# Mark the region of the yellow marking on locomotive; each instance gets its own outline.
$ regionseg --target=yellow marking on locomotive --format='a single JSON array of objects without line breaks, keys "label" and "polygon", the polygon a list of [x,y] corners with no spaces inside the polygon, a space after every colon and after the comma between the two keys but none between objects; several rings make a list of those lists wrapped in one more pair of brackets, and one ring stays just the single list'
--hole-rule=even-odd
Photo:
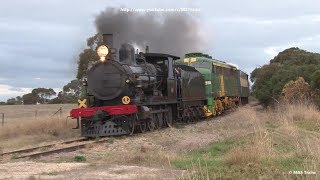
[{"label": "yellow marking on locomotive", "polygon": [[122,103],[126,105],[130,103],[131,100],[129,96],[123,96],[122,99]]},{"label": "yellow marking on locomotive", "polygon": [[220,95],[221,97],[225,96],[225,89],[224,76],[222,75],[220,75],[220,83],[221,91]]},{"label": "yellow marking on locomotive", "polygon": [[224,109],[223,104],[221,100],[215,100],[215,108],[214,108],[216,112],[216,113],[214,114],[219,115],[223,112]]},{"label": "yellow marking on locomotive", "polygon": [[86,103],[87,99],[82,99],[84,100],[78,100],[78,107],[81,108],[86,108],[87,107]]},{"label": "yellow marking on locomotive", "polygon": [[209,110],[207,106],[204,106],[203,108],[205,112],[206,117],[208,117],[214,114]]},{"label": "yellow marking on locomotive", "polygon": [[198,60],[195,58],[191,58],[190,61],[190,63],[195,62]]},{"label": "yellow marking on locomotive", "polygon": [[184,58],[184,63],[187,63],[189,66],[192,62],[196,62],[197,60],[197,58]]}]

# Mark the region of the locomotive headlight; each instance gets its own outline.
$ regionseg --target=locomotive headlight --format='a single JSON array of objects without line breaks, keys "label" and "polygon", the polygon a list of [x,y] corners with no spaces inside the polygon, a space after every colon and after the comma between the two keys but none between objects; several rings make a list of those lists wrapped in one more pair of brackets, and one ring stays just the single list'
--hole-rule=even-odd
[{"label": "locomotive headlight", "polygon": [[108,56],[109,51],[108,47],[104,45],[103,45],[99,46],[99,48],[97,49],[97,53],[100,58],[101,61],[105,61],[107,54]]}]

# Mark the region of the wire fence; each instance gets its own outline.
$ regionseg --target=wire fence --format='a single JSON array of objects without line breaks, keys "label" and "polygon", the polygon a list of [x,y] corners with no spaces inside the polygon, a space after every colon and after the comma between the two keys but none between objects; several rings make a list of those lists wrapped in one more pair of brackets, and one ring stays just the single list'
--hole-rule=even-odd
[{"label": "wire fence", "polygon": [[37,121],[46,120],[61,120],[66,119],[69,115],[70,110],[77,107],[77,105],[75,104],[54,104],[46,105],[48,104],[44,105],[10,105],[0,106],[0,110],[1,126],[4,127],[7,125],[15,123],[19,123],[23,124],[23,122],[33,120]]}]

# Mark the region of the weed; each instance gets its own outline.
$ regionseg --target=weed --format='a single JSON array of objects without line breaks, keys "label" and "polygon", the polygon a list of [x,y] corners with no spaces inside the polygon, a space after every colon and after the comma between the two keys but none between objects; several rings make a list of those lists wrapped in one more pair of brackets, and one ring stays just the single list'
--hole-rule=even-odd
[{"label": "weed", "polygon": [[86,158],[84,156],[78,155],[74,157],[74,161],[78,162],[82,162],[86,161]]},{"label": "weed", "polygon": [[50,172],[44,174],[51,176],[55,176],[59,174],[58,173],[57,171],[54,171]]},{"label": "weed", "polygon": [[109,138],[105,141],[108,142],[106,143],[113,144],[115,139],[113,138]]}]

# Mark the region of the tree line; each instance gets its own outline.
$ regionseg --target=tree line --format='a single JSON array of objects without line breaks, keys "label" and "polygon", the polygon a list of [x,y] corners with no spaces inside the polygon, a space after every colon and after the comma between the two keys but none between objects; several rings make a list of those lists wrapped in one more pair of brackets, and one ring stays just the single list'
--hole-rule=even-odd
[{"label": "tree line", "polygon": [[0,102],[0,105],[11,105],[32,104],[51,104],[72,103],[76,103],[82,91],[81,84],[79,80],[73,80],[64,86],[62,91],[58,92],[58,94],[51,88],[37,88],[33,89],[30,93],[25,94],[21,96],[18,96],[14,98],[10,98],[5,102]]}]

